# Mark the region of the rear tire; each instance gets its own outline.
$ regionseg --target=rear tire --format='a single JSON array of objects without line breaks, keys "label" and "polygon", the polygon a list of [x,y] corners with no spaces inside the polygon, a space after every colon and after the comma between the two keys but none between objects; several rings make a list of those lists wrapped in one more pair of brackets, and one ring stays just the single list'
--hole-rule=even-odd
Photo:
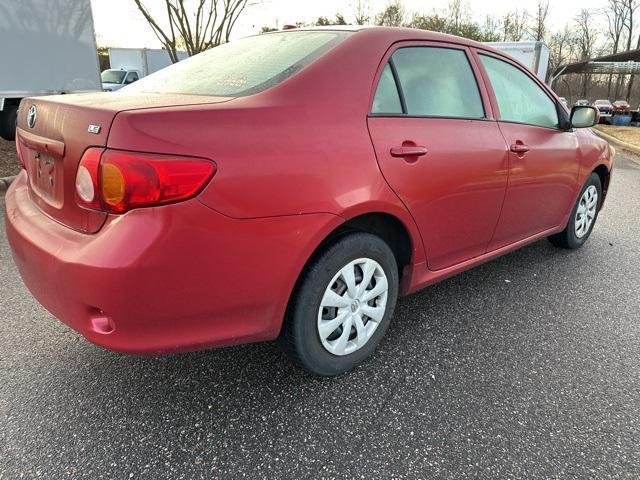
[{"label": "rear tire", "polygon": [[563,231],[549,237],[548,240],[556,247],[568,249],[576,249],[581,247],[588,239],[592,231],[596,221],[602,201],[602,187],[600,178],[596,173],[592,173],[580,192],[570,216],[567,225]]},{"label": "rear tire", "polygon": [[0,112],[0,136],[6,140],[11,141],[15,141],[15,135],[17,124],[17,115],[18,105],[5,105],[5,109]]},{"label": "rear tire", "polygon": [[287,353],[293,361],[310,372],[323,376],[333,376],[349,371],[371,355],[388,327],[392,317],[398,294],[399,275],[396,260],[389,246],[377,236],[366,233],[354,233],[342,237],[323,251],[306,267],[292,296],[280,339]]}]

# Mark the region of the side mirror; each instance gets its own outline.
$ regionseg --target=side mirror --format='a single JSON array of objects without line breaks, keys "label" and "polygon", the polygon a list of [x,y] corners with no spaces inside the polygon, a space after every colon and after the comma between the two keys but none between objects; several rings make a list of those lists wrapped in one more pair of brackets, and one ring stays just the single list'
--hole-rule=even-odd
[{"label": "side mirror", "polygon": [[592,127],[598,123],[599,119],[599,112],[597,108],[590,106],[575,106],[571,109],[570,120],[571,126],[574,128],[587,128]]}]

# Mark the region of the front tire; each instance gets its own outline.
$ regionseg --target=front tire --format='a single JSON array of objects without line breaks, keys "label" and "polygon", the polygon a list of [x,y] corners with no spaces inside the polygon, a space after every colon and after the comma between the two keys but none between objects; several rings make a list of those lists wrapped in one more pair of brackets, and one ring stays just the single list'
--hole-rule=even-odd
[{"label": "front tire", "polygon": [[388,327],[394,310],[398,294],[399,275],[396,260],[389,246],[378,237],[367,233],[354,233],[342,237],[319,254],[305,270],[292,297],[281,336],[281,340],[287,353],[294,362],[313,373],[324,376],[333,376],[349,371],[371,355]]},{"label": "front tire", "polygon": [[602,187],[600,178],[596,173],[592,173],[583,187],[580,193],[569,218],[567,225],[563,231],[549,237],[548,238],[553,245],[560,248],[573,249],[580,248],[588,239],[592,231],[596,221],[602,201]]}]

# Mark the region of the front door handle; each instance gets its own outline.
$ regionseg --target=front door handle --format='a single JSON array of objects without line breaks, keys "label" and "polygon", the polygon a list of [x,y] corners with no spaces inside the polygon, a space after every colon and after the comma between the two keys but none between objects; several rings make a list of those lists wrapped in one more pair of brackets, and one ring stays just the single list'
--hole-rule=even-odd
[{"label": "front door handle", "polygon": [[428,152],[427,148],[420,146],[404,146],[400,147],[393,147],[389,150],[392,157],[418,157],[426,155]]},{"label": "front door handle", "polygon": [[520,141],[516,142],[510,146],[510,151],[519,155],[523,155],[528,152],[529,152],[530,148],[529,146]]}]

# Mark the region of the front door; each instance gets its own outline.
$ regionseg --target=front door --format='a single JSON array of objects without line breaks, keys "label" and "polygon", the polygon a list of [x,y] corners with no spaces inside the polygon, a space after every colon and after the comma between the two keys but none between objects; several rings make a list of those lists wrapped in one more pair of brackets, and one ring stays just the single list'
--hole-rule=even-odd
[{"label": "front door", "polygon": [[553,98],[527,73],[513,63],[489,54],[480,53],[479,58],[486,72],[488,83],[492,86],[499,118],[500,129],[510,150],[510,171],[507,192],[501,217],[489,250],[494,250],[561,225],[575,200],[579,167],[579,145],[574,131],[561,131],[559,124],[558,106]]},{"label": "front door", "polygon": [[368,124],[379,164],[384,177],[412,214],[420,230],[431,270],[443,269],[484,253],[491,239],[499,217],[506,189],[508,169],[508,150],[496,121],[491,120],[487,94],[468,50],[461,46],[412,42],[400,45],[389,58],[380,76]]}]

